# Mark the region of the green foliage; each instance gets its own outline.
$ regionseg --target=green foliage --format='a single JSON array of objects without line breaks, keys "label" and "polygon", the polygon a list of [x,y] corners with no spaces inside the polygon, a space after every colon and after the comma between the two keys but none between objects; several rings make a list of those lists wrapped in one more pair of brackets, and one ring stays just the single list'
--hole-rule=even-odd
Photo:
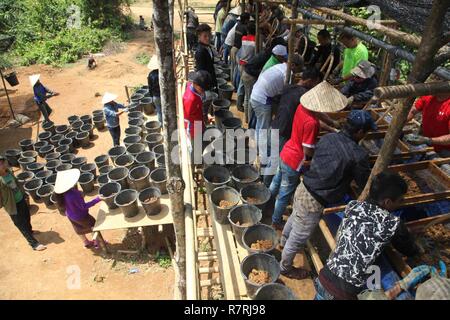
[{"label": "green foliage", "polygon": [[136,55],[136,59],[139,64],[146,65],[148,64],[150,60],[150,56],[146,53],[144,52],[140,52],[140,53]]},{"label": "green foliage", "polygon": [[171,258],[170,257],[166,255],[162,255],[158,252],[156,257],[156,261],[161,268],[165,268],[166,269],[172,266]]},{"label": "green foliage", "polygon": [[[23,65],[38,63],[61,65],[67,63],[74,62],[85,54],[100,51],[107,40],[118,40],[123,39],[132,22],[129,12],[129,0],[38,0],[0,0],[0,33],[15,37],[15,42],[12,48],[12,54],[18,58],[18,62]],[[80,26],[70,27],[73,21],[79,21]],[[77,6],[80,10],[77,16]]]}]

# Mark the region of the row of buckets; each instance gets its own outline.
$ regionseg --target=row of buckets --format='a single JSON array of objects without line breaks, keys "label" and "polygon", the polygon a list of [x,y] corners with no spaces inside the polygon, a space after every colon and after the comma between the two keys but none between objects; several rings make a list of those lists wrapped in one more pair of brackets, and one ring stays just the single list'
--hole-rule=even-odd
[{"label": "row of buckets", "polygon": [[[242,126],[241,119],[234,116],[230,109],[232,95],[234,87],[226,82],[229,78],[230,68],[221,61],[217,61],[216,72],[218,76],[218,94],[208,91],[203,112],[213,114],[215,119],[215,125],[207,128],[203,135],[210,137],[215,137],[203,151],[203,179],[213,217],[219,224],[230,224],[236,241],[248,251],[249,255],[242,260],[240,267],[247,291],[247,295],[252,299],[287,300],[293,300],[297,298],[288,287],[276,282],[280,275],[280,266],[273,253],[278,243],[278,236],[275,230],[271,226],[261,223],[264,214],[270,214],[266,208],[271,198],[270,190],[260,181],[259,173],[255,166],[257,155],[254,139]],[[267,272],[270,278],[269,283],[260,284],[250,281],[249,275],[254,269]],[[272,243],[271,247],[258,249],[252,248],[252,244],[262,240],[268,240]],[[208,162],[214,158],[214,163]]]}]

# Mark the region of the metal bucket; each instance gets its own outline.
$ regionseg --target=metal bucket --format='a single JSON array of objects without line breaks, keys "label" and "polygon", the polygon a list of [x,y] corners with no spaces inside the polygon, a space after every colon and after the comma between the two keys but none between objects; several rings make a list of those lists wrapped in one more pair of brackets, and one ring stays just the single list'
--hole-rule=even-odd
[{"label": "metal bucket", "polygon": [[129,187],[128,181],[127,178],[128,178],[129,170],[125,167],[118,167],[113,169],[108,173],[108,177],[110,181],[116,182],[120,184],[123,190],[124,189],[128,189]]},{"label": "metal bucket", "polygon": [[249,274],[255,269],[259,271],[263,271],[268,272],[271,280],[269,283],[273,283],[277,281],[280,275],[280,268],[279,264],[275,258],[271,255],[263,253],[256,253],[248,256],[243,259],[240,267],[242,276],[244,280],[247,290],[247,294],[251,299],[255,299],[256,291],[264,284],[258,284],[249,280]]},{"label": "metal bucket", "polygon": [[251,184],[253,184],[257,182],[259,178],[259,173],[255,167],[251,165],[245,164],[243,165],[239,165],[232,170],[232,180],[234,185],[236,189],[240,191],[243,188]]},{"label": "metal bucket", "polygon": [[148,167],[144,166],[140,166],[133,169],[129,172],[129,180],[131,184],[134,188],[135,190],[140,191],[149,187],[150,187],[150,179],[149,181],[150,170]]},{"label": "metal bucket", "polygon": [[150,180],[152,183],[152,185],[160,190],[161,194],[167,194],[167,182],[166,169],[164,168],[157,168],[150,173]]},{"label": "metal bucket", "polygon": [[88,172],[82,172],[79,178],[78,182],[80,185],[84,193],[89,193],[93,191],[94,189],[95,176],[92,173]]},{"label": "metal bucket", "polygon": [[[228,215],[230,211],[234,207],[239,204],[239,193],[234,189],[230,187],[226,186],[222,186],[215,189],[211,192],[210,196],[211,206],[212,206],[214,219],[221,224],[228,224]],[[224,200],[232,204],[231,206],[227,207],[220,207],[220,202]]]},{"label": "metal bucket", "polygon": [[[263,224],[256,224],[246,229],[243,234],[242,239],[242,243],[245,249],[250,253],[258,253],[262,252],[269,253],[274,250],[278,242],[278,237],[275,229],[270,226]],[[252,249],[251,246],[252,244],[257,243],[258,240],[268,240],[272,241],[272,247],[265,249]]]},{"label": "metal bucket", "polygon": [[[161,210],[161,206],[160,201],[161,194],[160,190],[154,187],[150,187],[141,191],[139,195],[139,200],[141,203],[145,211],[148,216],[153,216],[159,214]],[[148,199],[152,200],[154,201],[148,201],[150,200]]]},{"label": "metal bucket", "polygon": [[215,188],[223,186],[229,184],[231,178],[229,170],[226,167],[218,165],[211,165],[204,169],[203,176],[205,183],[207,194],[211,194]]},{"label": "metal bucket", "polygon": [[100,187],[99,192],[99,196],[106,204],[110,209],[115,209],[118,207],[117,206],[114,201],[115,196],[119,193],[121,189],[121,185],[119,183],[113,182],[109,182]]},{"label": "metal bucket", "polygon": [[138,192],[136,190],[126,189],[121,191],[115,196],[114,201],[117,207],[119,207],[123,213],[126,218],[131,218],[135,216],[139,213],[139,209],[137,200],[138,196]]},{"label": "metal bucket", "polygon": [[253,205],[243,204],[244,205],[239,205],[230,210],[228,217],[228,219],[232,227],[233,232],[237,241],[243,246],[242,238],[243,234],[247,229],[247,228],[257,224],[261,221],[262,217],[262,213],[260,209]]}]

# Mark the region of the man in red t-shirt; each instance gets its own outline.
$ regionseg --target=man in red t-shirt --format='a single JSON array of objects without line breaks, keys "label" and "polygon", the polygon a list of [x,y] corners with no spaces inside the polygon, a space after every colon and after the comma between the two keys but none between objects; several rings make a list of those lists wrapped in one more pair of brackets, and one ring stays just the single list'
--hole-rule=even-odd
[{"label": "man in red t-shirt", "polygon": [[300,103],[296,110],[293,122],[291,137],[284,146],[280,154],[281,161],[276,174],[270,186],[272,197],[277,197],[272,218],[273,227],[277,229],[282,229],[282,216],[288,204],[292,194],[298,185],[300,174],[304,165],[304,161],[312,158],[316,142],[320,129],[320,119],[327,121],[325,112],[334,112],[339,111],[345,108],[347,104],[347,99],[341,93],[326,82],[322,82],[304,94],[300,99]]},{"label": "man in red t-shirt", "polygon": [[423,135],[416,138],[412,143],[417,144],[426,144],[434,147],[435,152],[439,154],[442,157],[450,157],[450,94],[442,94],[444,95],[426,96],[421,97],[416,101],[415,105],[411,110],[408,116],[408,121],[412,120],[417,113],[422,112],[422,127]]}]

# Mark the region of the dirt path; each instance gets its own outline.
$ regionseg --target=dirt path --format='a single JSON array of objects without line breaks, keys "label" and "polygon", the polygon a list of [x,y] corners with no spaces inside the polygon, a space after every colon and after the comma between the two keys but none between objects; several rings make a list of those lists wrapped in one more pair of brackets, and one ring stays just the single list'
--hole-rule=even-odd
[{"label": "dirt path", "polygon": [[[72,228],[66,217],[60,215],[57,210],[49,210],[42,204],[32,203],[32,222],[33,228],[42,232],[35,237],[49,248],[41,253],[32,251],[3,209],[0,210],[0,289],[0,299],[172,299],[174,275],[171,267],[164,269],[147,257],[140,260],[120,256],[103,257],[92,251],[84,248]],[[96,93],[102,94],[106,91],[117,93],[119,102],[125,102],[126,97],[124,85],[137,85],[146,83],[147,68],[136,61],[135,56],[141,52],[152,54],[154,49],[152,32],[137,31],[133,39],[126,43],[124,51],[98,59],[98,68],[93,71],[87,71],[84,60],[61,69],[40,65],[17,69],[20,85],[11,90],[11,98],[16,112],[32,111],[30,115],[36,120],[38,115],[32,99],[28,76],[35,73],[40,73],[42,82],[60,95],[51,99],[49,103],[54,111],[51,118],[56,124],[66,124],[68,116],[90,114],[93,110],[101,108],[101,96],[95,97]],[[20,140],[26,138],[36,139],[40,129],[37,122],[15,129],[0,130],[0,153],[9,148],[17,148]],[[87,157],[89,163],[98,155],[106,153],[112,144],[108,131],[99,132],[95,131],[98,137],[93,141],[94,146],[84,150],[80,149],[78,154]],[[124,231],[104,232],[104,237],[114,246],[119,246],[124,236]],[[132,8],[135,16],[147,12],[144,16],[148,22],[151,13],[150,4],[139,4],[139,8]],[[78,269],[80,273],[81,289],[69,289],[67,284]],[[1,113],[8,112],[5,96],[0,96]],[[138,268],[138,273],[130,274],[130,268]],[[122,117],[121,121],[124,128],[126,124],[126,117]],[[95,207],[90,212],[96,216]]]}]

